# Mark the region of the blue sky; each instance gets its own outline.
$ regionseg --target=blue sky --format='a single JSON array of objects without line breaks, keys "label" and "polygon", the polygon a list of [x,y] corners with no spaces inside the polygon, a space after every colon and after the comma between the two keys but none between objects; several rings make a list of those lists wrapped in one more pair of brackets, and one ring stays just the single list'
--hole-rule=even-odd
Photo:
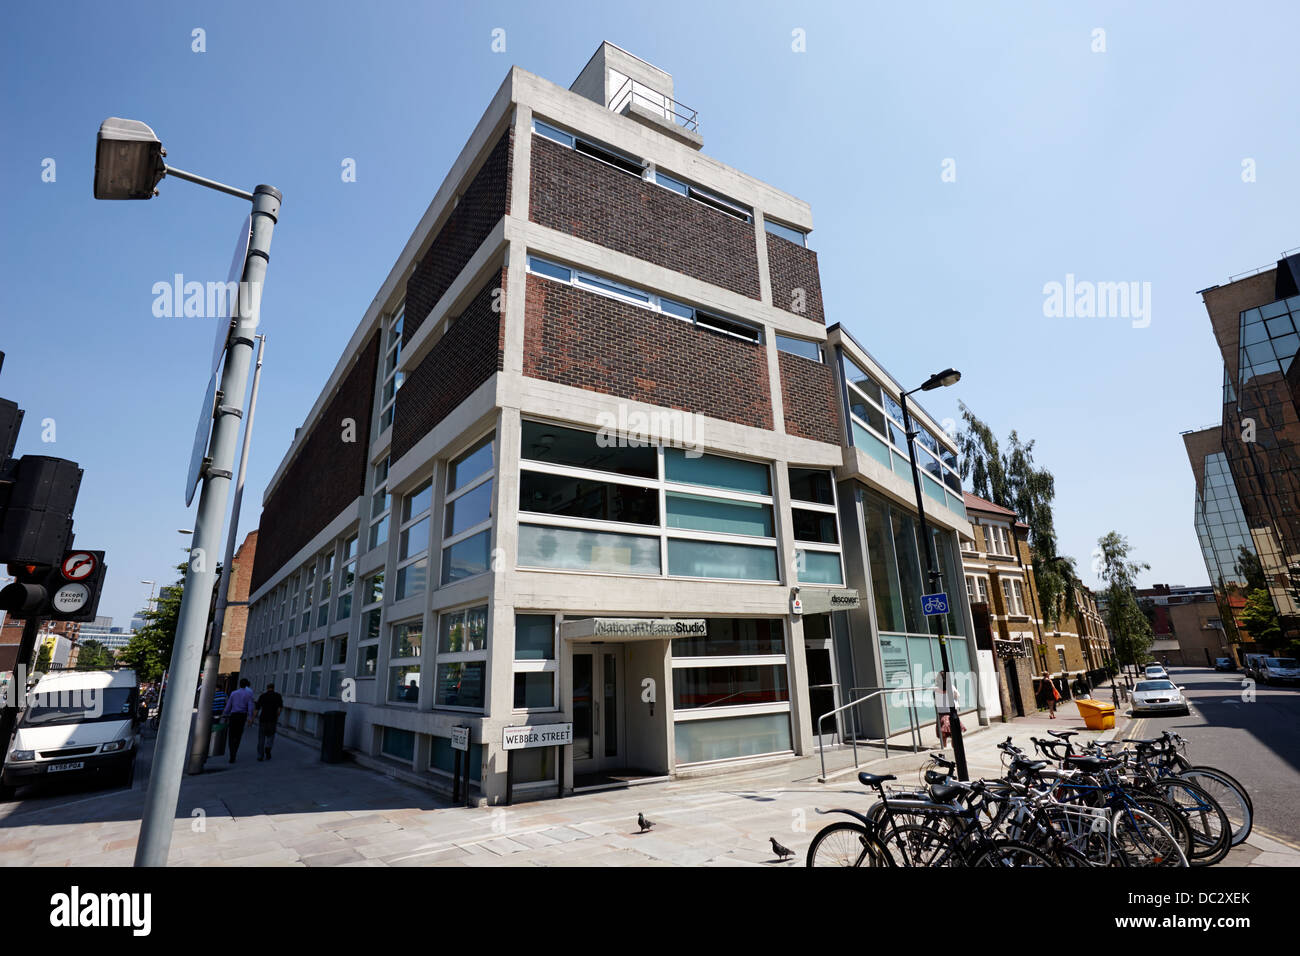
[{"label": "blue sky", "polygon": [[[47,3],[13,7],[0,46],[4,82],[0,193],[4,221],[0,392],[28,410],[17,452],[75,458],[86,470],[77,509],[77,545],[106,549],[110,570],[101,610],[123,624],[148,596],[142,578],[170,582],[192,520],[182,488],[213,339],[210,319],[154,318],[152,285],[175,274],[223,280],[245,207],[237,200],[169,179],[150,203],[98,203],[91,198],[95,130],[110,114],[145,120],[159,133],[175,165],[247,188],[269,182],[285,193],[262,309],[268,343],[241,529],[256,528],[262,491],[355,326],[511,64],[567,86],[605,38],[674,74],[678,99],[699,111],[706,152],[811,203],[828,320],[841,322],[905,384],[950,364],[965,372],[961,384],[926,398],[936,417],[956,417],[960,398],[1004,437],[1014,427],[1056,477],[1060,549],[1078,558],[1085,577],[1097,537],[1118,529],[1153,568],[1143,582],[1205,583],[1191,518],[1193,482],[1178,432],[1218,422],[1222,365],[1197,291],[1300,246],[1296,193],[1300,127],[1295,120],[1297,8],[1291,3],[904,4],[664,3],[645,5],[570,3]],[[1045,318],[1043,286],[1076,280],[1151,283],[1150,326],[1136,329],[1129,318]],[[343,158],[356,159],[357,182],[341,182]],[[206,30],[206,53],[192,52],[192,29]],[[505,29],[505,53],[492,52],[493,29]],[[1254,159],[1256,182],[1242,182],[1242,160]],[[55,443],[40,441],[45,418],[55,420]],[[55,181],[42,181],[44,159],[54,159]]]}]

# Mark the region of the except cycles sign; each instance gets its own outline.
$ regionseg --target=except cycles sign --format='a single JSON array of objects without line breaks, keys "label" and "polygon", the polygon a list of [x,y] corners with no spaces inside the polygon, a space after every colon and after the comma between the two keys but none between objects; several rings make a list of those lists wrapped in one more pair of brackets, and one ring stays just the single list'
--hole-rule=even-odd
[{"label": "except cycles sign", "polygon": [[506,751],[539,747],[568,745],[573,743],[573,724],[569,723],[506,727],[503,731],[503,747]]}]

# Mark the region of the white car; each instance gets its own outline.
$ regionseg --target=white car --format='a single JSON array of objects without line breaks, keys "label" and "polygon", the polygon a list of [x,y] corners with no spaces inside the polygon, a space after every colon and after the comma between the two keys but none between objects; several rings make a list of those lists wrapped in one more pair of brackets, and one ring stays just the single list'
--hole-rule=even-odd
[{"label": "white car", "polygon": [[1300,662],[1295,658],[1282,658],[1271,657],[1263,659],[1259,667],[1260,677],[1265,684],[1281,683],[1300,683]]},{"label": "white car", "polygon": [[1145,669],[1145,677],[1149,680],[1168,679],[1168,674],[1162,665],[1156,664],[1150,664]]},{"label": "white car", "polygon": [[1191,715],[1188,705],[1181,692],[1181,688],[1168,679],[1138,681],[1132,695],[1132,710],[1134,715],[1147,714],[1170,713],[1185,716]]}]

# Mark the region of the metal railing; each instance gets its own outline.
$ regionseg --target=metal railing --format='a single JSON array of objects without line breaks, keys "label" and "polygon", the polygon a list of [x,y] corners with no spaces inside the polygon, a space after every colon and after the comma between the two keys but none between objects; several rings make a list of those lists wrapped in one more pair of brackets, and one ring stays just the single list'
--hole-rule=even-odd
[{"label": "metal railing", "polygon": [[[817,731],[822,781],[826,780],[825,761],[824,722],[827,718],[860,705],[866,701],[887,693],[913,693],[919,691],[933,693],[934,687],[908,687],[893,686],[876,688],[866,687],[851,687],[851,693],[861,690],[870,690],[871,692],[820,716],[817,722]],[[908,702],[909,725],[913,742],[913,752],[919,749],[919,724],[916,717],[916,706],[913,698]],[[879,739],[866,739],[864,743],[882,742],[884,746],[886,759],[889,755],[889,736],[888,715],[884,700],[882,699],[881,715],[885,736]],[[856,710],[855,712],[853,732],[850,737],[854,759],[853,768],[859,767],[857,748],[859,733]]]},{"label": "metal railing", "polygon": [[695,132],[699,131],[698,112],[685,106],[666,94],[647,85],[628,78],[610,100],[609,109],[620,113],[629,105],[638,106],[650,112],[658,114],[687,130]]}]

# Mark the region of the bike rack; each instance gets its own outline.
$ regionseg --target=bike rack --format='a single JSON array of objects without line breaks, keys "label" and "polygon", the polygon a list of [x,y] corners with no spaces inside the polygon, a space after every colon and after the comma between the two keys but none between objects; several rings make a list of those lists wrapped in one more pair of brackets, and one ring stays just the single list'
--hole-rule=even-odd
[{"label": "bike rack", "polygon": [[[870,690],[871,692],[820,716],[817,723],[821,769],[820,782],[826,782],[825,762],[824,722],[827,718],[856,707],[866,701],[887,693],[914,693],[918,691],[933,692],[934,687],[905,687],[893,686],[876,688],[864,687],[853,687],[850,691]],[[914,698],[908,702],[909,723],[913,742],[913,752],[919,751],[919,725],[916,719]],[[853,717],[853,732],[851,740],[855,769],[860,765],[857,750],[859,732],[856,710]],[[886,736],[879,740],[884,746],[886,759],[889,757],[888,730],[888,716],[882,698],[882,725],[886,731]],[[864,743],[875,743],[876,739],[867,739]]]}]

